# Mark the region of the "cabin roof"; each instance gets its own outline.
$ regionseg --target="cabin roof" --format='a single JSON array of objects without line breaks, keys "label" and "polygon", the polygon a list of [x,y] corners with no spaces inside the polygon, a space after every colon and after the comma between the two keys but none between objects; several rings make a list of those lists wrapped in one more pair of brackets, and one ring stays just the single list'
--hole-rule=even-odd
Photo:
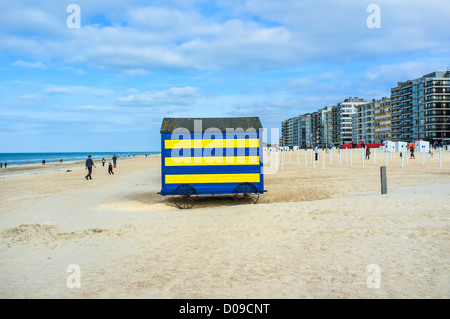
[{"label": "cabin roof", "polygon": [[244,130],[251,128],[253,128],[257,131],[262,128],[262,126],[259,117],[236,117],[234,118],[164,118],[161,127],[160,133],[172,133],[174,129],[181,128],[186,128],[189,132],[194,133],[204,133],[206,129],[210,129],[215,128],[219,131],[225,133],[227,128],[231,128],[235,129],[240,128]]}]

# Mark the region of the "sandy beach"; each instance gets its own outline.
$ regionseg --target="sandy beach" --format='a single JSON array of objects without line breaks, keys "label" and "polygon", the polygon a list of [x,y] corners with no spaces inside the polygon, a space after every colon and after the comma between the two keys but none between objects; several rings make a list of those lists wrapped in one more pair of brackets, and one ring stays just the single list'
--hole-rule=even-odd
[{"label": "sandy beach", "polygon": [[[436,151],[432,159],[427,153],[424,166],[420,153],[403,165],[397,153],[394,164],[389,156],[387,170],[388,194],[380,195],[380,166],[385,164],[384,152],[376,152],[376,163],[366,159],[363,169],[360,153],[353,155],[351,168],[349,154],[341,153],[341,165],[334,149],[330,165],[330,154],[326,154],[322,170],[322,152],[314,168],[307,153],[307,168],[301,149],[298,164],[296,151],[285,158],[283,169],[273,173],[268,163],[265,178],[266,193],[261,195],[257,205],[236,205],[232,196],[201,197],[195,207],[189,210],[178,210],[169,197],[160,196],[160,155],[120,159],[112,176],[97,159],[92,181],[85,180],[84,162],[57,163],[0,169],[0,298],[327,298],[450,298],[450,152],[446,152],[440,168],[439,155]],[[81,271],[81,288],[68,288],[68,265],[78,265]],[[380,270],[380,288],[368,287],[369,265],[378,265]]]}]

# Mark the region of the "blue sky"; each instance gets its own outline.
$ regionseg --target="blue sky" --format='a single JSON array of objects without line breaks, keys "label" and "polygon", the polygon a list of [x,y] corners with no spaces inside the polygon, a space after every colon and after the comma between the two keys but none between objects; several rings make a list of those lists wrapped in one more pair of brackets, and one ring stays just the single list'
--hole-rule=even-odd
[{"label": "blue sky", "polygon": [[[0,0],[0,152],[123,151],[160,151],[159,130],[163,117],[206,117],[259,116],[265,128],[277,128],[284,119],[336,104],[346,98],[357,96],[367,100],[389,96],[390,90],[397,82],[415,78],[434,71],[445,70],[450,66],[450,34],[447,29],[450,18],[450,1],[434,0],[329,0],[307,1],[294,0],[138,1],[99,0],[95,1],[45,1]],[[81,8],[81,28],[68,28],[66,22],[70,14],[65,10],[72,2]],[[381,8],[381,28],[368,28],[366,21],[370,14],[366,8],[373,3]]]}]

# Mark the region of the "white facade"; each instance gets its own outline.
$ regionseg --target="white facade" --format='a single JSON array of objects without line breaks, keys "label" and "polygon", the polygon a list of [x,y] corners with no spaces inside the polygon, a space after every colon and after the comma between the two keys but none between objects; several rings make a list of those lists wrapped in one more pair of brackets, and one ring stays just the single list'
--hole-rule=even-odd
[{"label": "white facade", "polygon": [[428,153],[430,149],[428,141],[416,141],[415,144],[415,148],[416,152],[423,152]]},{"label": "white facade", "polygon": [[395,143],[394,141],[395,148],[395,152],[403,152],[408,150],[407,143],[405,142],[400,141],[396,141]]},{"label": "white facade", "polygon": [[338,103],[337,107],[339,111],[338,117],[340,131],[339,133],[340,139],[340,143],[347,143],[356,142],[355,137],[357,138],[356,126],[355,125],[357,121],[356,116],[356,106],[362,104],[367,103],[362,99],[356,97],[354,98],[345,99],[343,102]]},{"label": "white facade", "polygon": [[396,151],[395,150],[395,143],[391,141],[386,141],[382,143],[385,145],[382,149],[387,151],[388,152]]}]

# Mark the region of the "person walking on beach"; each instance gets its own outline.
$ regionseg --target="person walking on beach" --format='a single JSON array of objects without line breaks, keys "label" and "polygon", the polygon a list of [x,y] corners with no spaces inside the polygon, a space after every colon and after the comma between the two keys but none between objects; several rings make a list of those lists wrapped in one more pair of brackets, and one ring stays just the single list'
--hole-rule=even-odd
[{"label": "person walking on beach", "polygon": [[112,166],[111,162],[109,162],[108,172],[111,176],[111,174],[114,175],[113,168],[113,164]]},{"label": "person walking on beach", "polygon": [[114,168],[116,168],[117,158],[115,154],[114,155],[112,159],[113,160],[113,164]]},{"label": "person walking on beach", "polygon": [[5,161],[4,165],[6,169],[7,167],[7,163]]},{"label": "person walking on beach", "polygon": [[413,158],[415,159],[414,150],[414,148],[411,144],[410,149],[410,159],[414,159]]},{"label": "person walking on beach", "polygon": [[105,165],[105,160],[106,162],[105,158],[102,158],[102,162],[103,168]]},{"label": "person walking on beach", "polygon": [[0,163],[0,168],[4,167],[3,166],[3,163],[1,161]]},{"label": "person walking on beach", "polygon": [[370,147],[367,147],[366,150],[366,159],[369,159],[370,161],[371,150],[370,152]]},{"label": "person walking on beach", "polygon": [[88,170],[88,174],[85,176],[86,180],[91,179],[93,178],[91,176],[92,172],[92,166],[96,168],[96,167],[92,159],[92,157],[93,156],[89,155],[87,160],[86,161],[86,169]]},{"label": "person walking on beach", "polygon": [[315,156],[315,160],[318,161],[319,150],[317,144],[314,149]]}]

